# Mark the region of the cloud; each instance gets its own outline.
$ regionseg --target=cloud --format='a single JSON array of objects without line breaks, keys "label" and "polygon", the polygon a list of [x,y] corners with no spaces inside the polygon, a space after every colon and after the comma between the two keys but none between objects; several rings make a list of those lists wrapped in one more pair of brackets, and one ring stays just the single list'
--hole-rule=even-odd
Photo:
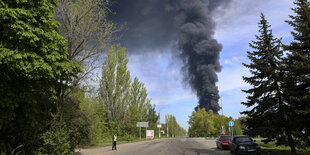
[{"label": "cloud", "polygon": [[220,93],[221,92],[225,91],[239,88],[247,86],[249,86],[249,84],[245,83],[242,78],[242,76],[250,76],[250,73],[248,69],[241,65],[234,67],[225,67],[223,68],[221,73],[218,74],[219,78],[219,80],[218,85]]},{"label": "cloud", "polygon": [[173,96],[166,94],[167,95],[155,96],[154,94],[154,97],[156,97],[156,100],[153,101],[152,104],[159,105],[175,104],[178,103],[183,102],[196,100],[197,96],[189,92],[183,91],[179,91],[181,92],[178,92],[172,95]]},{"label": "cloud", "polygon": [[287,16],[294,13],[290,9],[294,6],[291,0],[284,0],[280,2],[274,0],[248,1],[232,0],[231,4],[227,8],[223,9],[220,8],[214,12],[214,16],[216,24],[216,28],[215,37],[219,42],[223,44],[223,49],[220,56],[220,60],[222,67],[221,73],[218,73],[219,81],[217,84],[221,92],[248,86],[248,84],[243,81],[242,76],[250,76],[249,70],[242,65],[242,63],[250,63],[246,51],[252,51],[248,44],[251,40],[255,40],[255,37],[258,33],[258,23],[260,19],[260,13],[263,12],[270,25],[273,30],[274,36],[279,38],[283,36],[284,44],[291,40],[290,31],[293,29],[284,21],[291,19]]},{"label": "cloud", "polygon": [[[247,86],[245,87],[237,88],[228,90],[226,91],[220,92],[220,94],[222,97],[223,111],[224,115],[229,117],[230,116],[236,119],[237,118],[241,116],[240,112],[247,110],[246,106],[245,106],[240,103],[246,101],[246,96],[248,95],[244,93],[240,90],[243,89],[247,89],[251,87]],[[221,114],[221,111],[220,112]]]},{"label": "cloud", "polygon": [[233,65],[234,64],[239,64],[245,61],[246,59],[246,57],[245,56],[235,57],[234,55],[234,57],[227,59],[226,58],[223,62],[222,60],[222,63],[227,64]]},{"label": "cloud", "polygon": [[254,39],[254,34],[257,34],[258,29],[257,24],[260,19],[260,13],[262,12],[265,14],[266,18],[272,26],[276,37],[284,37],[282,38],[290,37],[290,34],[288,30],[291,30],[287,23],[283,22],[289,19],[288,15],[293,13],[290,9],[294,6],[291,0],[281,0],[281,2],[273,0],[248,1],[232,0],[231,4],[226,8],[224,10],[219,8],[214,14],[214,18],[217,26],[216,27],[215,38],[219,40],[224,46],[234,46],[234,45],[244,41],[250,41],[250,39]]},{"label": "cloud", "polygon": [[143,54],[139,55],[129,55],[129,60],[128,67],[131,73],[132,78],[138,77],[140,81],[144,83],[148,91],[150,99],[152,97],[152,104],[159,105],[164,105],[177,103],[182,101],[195,100],[196,96],[190,89],[183,86],[182,81],[182,76],[180,72],[181,62],[179,59],[174,60],[172,64],[173,57],[170,52],[163,52],[161,53],[153,52]]},{"label": "cloud", "polygon": [[232,63],[231,60],[227,59],[223,62],[226,64],[231,64]]}]

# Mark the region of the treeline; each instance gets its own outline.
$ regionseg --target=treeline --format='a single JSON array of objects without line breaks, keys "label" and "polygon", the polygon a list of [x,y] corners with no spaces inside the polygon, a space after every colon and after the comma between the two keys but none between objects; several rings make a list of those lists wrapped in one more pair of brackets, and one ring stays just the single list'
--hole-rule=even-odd
[{"label": "treeline", "polygon": [[166,115],[165,118],[165,122],[166,122],[163,127],[163,129],[166,134],[164,134],[164,136],[169,137],[181,137],[186,136],[187,132],[187,131],[178,124],[176,120],[176,117],[172,115]]},{"label": "treeline", "polygon": [[[231,117],[227,117],[222,115],[216,114],[214,114],[212,110],[206,111],[205,108],[201,108],[203,109],[198,108],[197,111],[192,112],[192,114],[189,118],[188,122],[190,126],[188,132],[188,136],[191,137],[215,137],[219,136],[220,133],[222,133],[222,125],[223,127],[224,133],[226,133],[236,135],[241,135],[242,133],[242,127],[241,120],[245,118],[242,117],[238,119],[234,119]],[[234,121],[234,126],[230,128],[229,127],[229,121]]]},{"label": "treeline", "polygon": [[[139,136],[139,128],[135,127],[137,122],[149,122],[149,130],[153,129],[158,135],[157,127],[158,117],[155,110],[155,106],[151,105],[151,101],[148,95],[145,87],[143,83],[139,81],[137,77],[131,82],[130,72],[127,68],[128,59],[125,53],[125,49],[119,45],[112,47],[107,53],[102,68],[102,76],[100,79],[100,87],[95,93],[85,98],[79,98],[81,101],[81,111],[86,112],[88,116],[92,119],[90,127],[92,131],[89,136],[89,144],[100,144],[106,142],[110,142],[111,138],[114,133],[118,134],[118,140],[124,140],[129,141],[137,139]],[[142,131],[142,136],[145,137],[145,130]]]},{"label": "treeline", "polygon": [[[137,78],[132,79],[127,68],[128,59],[125,53],[125,49],[119,45],[112,47],[111,42],[118,40],[117,33],[123,28],[108,20],[110,0],[45,0],[35,1],[1,0],[0,5],[0,117],[0,154],[73,154],[76,147],[83,145],[99,144],[111,141],[113,133],[118,133],[118,140],[133,140],[139,138],[139,131],[136,127],[136,121],[146,121],[150,123],[148,129],[155,129],[155,136],[158,135],[157,125],[158,117],[145,88],[144,84]],[[171,133],[178,135],[184,133],[173,118],[167,126],[172,129]],[[99,68],[103,73],[96,83],[94,71]]]},{"label": "treeline", "polygon": [[261,19],[258,24],[259,30],[259,35],[256,35],[256,40],[250,42],[249,44],[253,51],[247,51],[250,63],[243,65],[250,69],[252,76],[243,78],[246,82],[254,87],[243,91],[248,94],[246,102],[241,102],[250,109],[241,113],[248,115],[242,122],[245,126],[244,132],[253,137],[257,136],[266,137],[265,142],[276,141],[276,145],[281,145],[290,146],[292,153],[296,153],[296,148],[305,148],[310,145],[310,93],[309,89],[310,83],[310,12],[310,4],[308,0],[295,0],[294,3],[297,7],[292,9],[295,14],[288,16],[292,19],[286,21],[293,29],[292,33],[293,39],[288,45],[283,44],[280,39],[273,36],[271,27],[262,13]]}]

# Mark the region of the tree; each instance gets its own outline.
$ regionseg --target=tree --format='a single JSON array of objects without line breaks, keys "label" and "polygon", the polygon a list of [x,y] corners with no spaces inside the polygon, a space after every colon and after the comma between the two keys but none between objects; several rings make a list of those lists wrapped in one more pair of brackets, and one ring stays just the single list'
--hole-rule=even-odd
[{"label": "tree", "polygon": [[[296,13],[290,16],[291,20],[286,22],[295,29],[291,33],[294,39],[290,44],[283,48],[288,51],[287,56],[285,60],[285,65],[284,69],[285,71],[284,90],[286,107],[287,111],[286,110],[287,119],[291,122],[289,122],[288,126],[294,127],[287,131],[295,137],[289,137],[293,142],[293,138],[298,139],[296,146],[301,147],[309,146],[310,144],[309,135],[310,137],[310,103],[310,95],[309,91],[310,85],[310,65],[310,14],[310,5],[309,1],[305,0],[295,0],[294,4],[296,5],[296,8],[291,9]],[[292,147],[292,152],[295,152],[294,143],[290,143],[291,149]]]},{"label": "tree", "polygon": [[150,101],[147,97],[147,95],[148,95],[145,87],[143,83],[139,81],[137,77],[135,77],[133,83],[131,84],[130,91],[130,100],[127,111],[126,119],[126,123],[128,128],[127,130],[132,134],[137,134],[137,136],[139,136],[138,133],[139,134],[136,129],[136,122],[142,121],[146,121],[147,119],[148,105],[150,105]]},{"label": "tree", "polygon": [[147,105],[147,108],[146,119],[149,123],[150,130],[151,129],[153,129],[154,130],[156,135],[158,135],[157,128],[157,124],[159,116],[156,114],[155,105],[151,105],[150,100],[149,101]]},{"label": "tree", "polygon": [[131,82],[130,77],[130,73],[127,68],[128,59],[125,53],[125,48],[123,48],[119,45],[115,46],[112,46],[108,52],[106,58],[105,56],[105,61],[102,68],[102,77],[100,82],[99,95],[101,101],[104,105],[107,118],[112,121],[123,120],[129,103],[130,95],[130,84]]},{"label": "tree", "polygon": [[233,131],[232,130],[233,134],[234,135],[243,135],[243,132],[242,127],[243,127],[241,122],[242,118],[241,116],[240,118],[233,120],[234,122],[234,126],[232,127]]},{"label": "tree", "polygon": [[[267,138],[266,143],[277,138],[277,145],[286,144],[288,140],[291,147],[292,152],[296,152],[294,141],[292,138],[291,127],[289,123],[290,119],[287,115],[288,111],[283,100],[284,95],[282,85],[283,85],[282,78],[283,73],[282,66],[282,60],[283,52],[281,49],[281,44],[279,39],[273,37],[272,32],[268,23],[263,14],[261,14],[261,21],[258,23],[260,36],[256,36],[257,41],[253,41],[249,44],[253,51],[248,53],[248,57],[252,62],[249,64],[242,64],[249,69],[253,76],[251,77],[243,77],[244,81],[252,85],[253,88],[243,91],[248,94],[247,101],[241,103],[252,109],[240,113],[249,116],[242,122],[247,128],[244,132],[249,135],[254,137],[259,135]],[[279,138],[284,137],[286,138]]]},{"label": "tree", "polygon": [[164,129],[168,135],[168,136],[172,137],[176,137],[185,136],[186,134],[186,130],[180,126],[176,120],[176,117],[172,115],[166,115],[165,118],[166,123]]},{"label": "tree", "polygon": [[218,136],[222,131],[222,125],[224,128],[224,133],[229,133],[229,121],[234,121],[234,126],[230,128],[234,129],[232,131],[234,135],[240,135],[242,134],[242,130],[240,126],[241,122],[236,119],[235,120],[231,117],[227,117],[222,115],[216,114],[214,116],[213,114],[213,119],[214,129],[215,127],[214,131],[213,136]]},{"label": "tree", "polygon": [[[81,65],[83,66],[84,72],[79,74],[78,78],[74,79],[74,85],[81,84],[81,80],[84,80],[84,85],[87,85],[87,80],[91,79],[92,72],[96,69],[100,67],[101,63],[100,62],[103,58],[103,54],[110,46],[111,42],[116,40],[117,38],[114,34],[118,32],[120,28],[116,26],[116,24],[107,19],[110,12],[109,8],[111,4],[110,5],[110,0],[59,0],[58,5],[56,9],[56,17],[61,23],[60,30],[62,35],[68,40],[67,44],[68,48],[68,59],[77,61]],[[67,94],[71,92],[68,90]]]},{"label": "tree", "polygon": [[58,96],[61,90],[68,88],[68,86],[58,81],[66,81],[70,82],[82,69],[80,65],[73,61],[69,61],[67,57],[67,49],[65,45],[66,41],[59,33],[59,24],[54,18],[54,8],[58,0],[25,1],[13,0],[0,0],[0,7],[0,75],[0,92],[1,96],[0,101],[1,105],[0,114],[0,146],[4,145],[9,151],[17,147],[26,154],[33,154],[39,145],[40,141],[38,140],[40,136],[48,128],[51,119],[56,110],[56,105],[60,104]]},{"label": "tree", "polygon": [[188,133],[190,137],[202,137],[211,136],[215,131],[214,125],[213,122],[213,111],[211,110],[210,109],[208,113],[203,107],[202,109],[198,108],[197,107],[197,112],[194,111],[190,117],[188,122],[190,126]]}]

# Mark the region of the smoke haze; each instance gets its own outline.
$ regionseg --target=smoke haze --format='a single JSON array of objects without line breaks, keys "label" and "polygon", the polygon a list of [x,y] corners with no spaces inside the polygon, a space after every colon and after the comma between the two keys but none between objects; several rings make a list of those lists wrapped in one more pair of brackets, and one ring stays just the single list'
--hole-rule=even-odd
[{"label": "smoke haze", "polygon": [[231,1],[227,0],[116,0],[111,9],[117,13],[113,18],[117,23],[126,24],[127,29],[122,35],[121,44],[126,47],[129,54],[142,54],[146,52],[163,51],[172,45],[175,49],[168,52],[175,52],[183,62],[182,71],[184,82],[190,86],[197,95],[200,108],[206,108],[206,110],[212,110],[217,114],[220,108],[218,104],[218,89],[216,85],[218,78],[216,72],[221,72],[221,67],[219,61],[219,54],[222,49],[222,45],[217,42],[213,37],[215,28],[215,24],[212,18],[212,12],[219,7],[224,7]]}]

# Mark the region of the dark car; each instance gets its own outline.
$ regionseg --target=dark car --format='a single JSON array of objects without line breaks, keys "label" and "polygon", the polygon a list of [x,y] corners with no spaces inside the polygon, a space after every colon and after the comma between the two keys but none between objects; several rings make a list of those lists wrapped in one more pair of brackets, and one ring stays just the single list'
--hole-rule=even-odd
[{"label": "dark car", "polygon": [[222,135],[216,140],[216,144],[218,149],[229,149],[229,142],[231,138],[231,136],[226,134],[227,135]]},{"label": "dark car", "polygon": [[232,139],[229,143],[230,152],[233,154],[233,153],[238,154],[255,154],[259,155],[261,154],[261,150],[260,146],[256,143],[256,141],[251,139],[249,136],[243,135],[241,136],[236,136],[232,137]]}]

